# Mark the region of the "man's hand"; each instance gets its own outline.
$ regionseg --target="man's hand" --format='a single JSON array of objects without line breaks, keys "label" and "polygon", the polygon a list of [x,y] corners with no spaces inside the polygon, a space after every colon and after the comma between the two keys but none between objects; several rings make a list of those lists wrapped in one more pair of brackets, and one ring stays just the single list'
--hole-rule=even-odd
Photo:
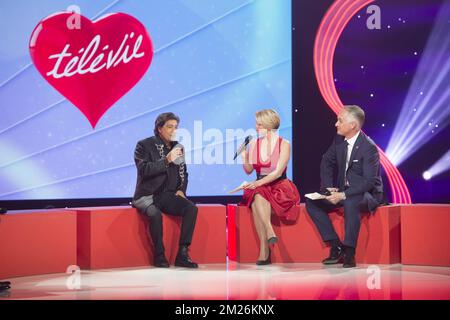
[{"label": "man's hand", "polygon": [[186,197],[184,193],[182,192],[184,191],[178,190],[175,195],[177,195],[186,199]]},{"label": "man's hand", "polygon": [[338,188],[330,187],[331,188],[326,188],[328,191],[333,192],[338,192],[339,191]]},{"label": "man's hand", "polygon": [[175,160],[181,156],[182,156],[182,149],[180,148],[174,148],[167,154],[166,158],[169,163],[173,162]]},{"label": "man's hand", "polygon": [[326,199],[330,202],[335,205],[341,201],[345,199],[345,194],[342,192],[332,192],[332,194],[331,195],[326,197]]}]

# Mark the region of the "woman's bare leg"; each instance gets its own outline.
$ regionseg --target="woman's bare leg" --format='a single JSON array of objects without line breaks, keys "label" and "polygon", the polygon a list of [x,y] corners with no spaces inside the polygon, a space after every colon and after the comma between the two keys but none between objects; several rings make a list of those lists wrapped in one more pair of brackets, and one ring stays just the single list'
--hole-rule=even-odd
[{"label": "woman's bare leg", "polygon": [[254,200],[251,206],[252,208],[252,214],[255,226],[260,242],[260,251],[258,260],[264,260],[267,258],[268,252],[268,246],[266,236],[266,231],[263,223],[260,218],[260,214],[258,213],[258,209],[255,203],[255,201]]},{"label": "woman's bare leg", "polygon": [[271,221],[271,213],[272,209],[269,202],[263,197],[261,195],[257,194],[255,195],[254,201],[256,209],[256,211],[259,215],[260,220],[264,226],[266,232],[265,237],[266,242],[269,238],[276,236],[275,235]]}]

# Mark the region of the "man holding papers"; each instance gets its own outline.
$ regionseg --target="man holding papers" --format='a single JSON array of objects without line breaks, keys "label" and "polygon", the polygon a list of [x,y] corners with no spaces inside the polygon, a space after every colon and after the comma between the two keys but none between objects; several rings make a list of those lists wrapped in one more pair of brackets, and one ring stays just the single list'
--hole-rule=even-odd
[{"label": "man holding papers", "polygon": [[[332,264],[343,263],[344,268],[356,267],[355,252],[360,226],[360,211],[369,211],[373,213],[383,200],[383,188],[380,173],[380,159],[378,150],[374,142],[361,131],[365,118],[364,110],[357,106],[345,106],[340,112],[336,123],[337,135],[332,144],[323,156],[321,164],[321,190],[327,190],[331,193],[323,199],[315,194],[307,195],[306,208],[317,228],[324,242],[328,243],[331,248],[329,257],[323,260],[323,264]],[[327,213],[334,209],[344,206],[345,222],[345,239],[341,242],[332,225]]]}]

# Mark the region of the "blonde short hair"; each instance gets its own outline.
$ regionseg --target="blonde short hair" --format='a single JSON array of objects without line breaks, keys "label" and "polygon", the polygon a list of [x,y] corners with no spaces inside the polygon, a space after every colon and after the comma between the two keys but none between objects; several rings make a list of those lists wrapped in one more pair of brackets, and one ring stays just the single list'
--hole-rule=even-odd
[{"label": "blonde short hair", "polygon": [[280,119],[279,115],[275,110],[271,109],[262,109],[264,110],[257,111],[255,114],[257,120],[259,120],[266,129],[278,129],[280,125]]}]

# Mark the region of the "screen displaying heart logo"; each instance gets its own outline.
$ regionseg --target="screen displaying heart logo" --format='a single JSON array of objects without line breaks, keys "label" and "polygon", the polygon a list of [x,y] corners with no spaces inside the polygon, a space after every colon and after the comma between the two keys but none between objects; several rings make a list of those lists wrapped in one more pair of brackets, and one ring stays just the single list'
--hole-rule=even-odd
[{"label": "screen displaying heart logo", "polygon": [[109,108],[138,83],[150,66],[153,56],[153,47],[151,39],[144,25],[132,16],[122,13],[116,13],[105,16],[93,22],[80,14],[79,28],[73,28],[68,21],[74,17],[72,12],[54,14],[42,20],[36,27],[31,36],[29,47],[32,61],[42,76],[58,91],[78,108],[85,116],[94,128],[100,119]]}]

